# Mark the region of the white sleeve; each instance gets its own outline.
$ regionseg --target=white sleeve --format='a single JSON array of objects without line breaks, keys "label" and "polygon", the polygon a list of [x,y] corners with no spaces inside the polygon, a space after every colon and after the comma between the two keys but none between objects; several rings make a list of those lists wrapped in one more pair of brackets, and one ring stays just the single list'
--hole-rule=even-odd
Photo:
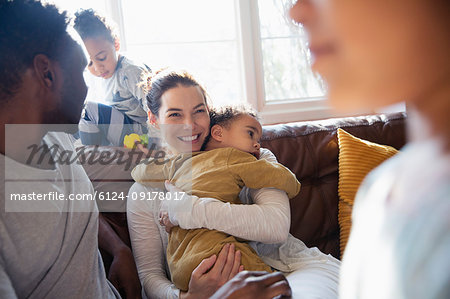
[{"label": "white sleeve", "polygon": [[260,148],[260,155],[259,159],[264,159],[268,161],[273,163],[277,163],[278,162],[274,154],[269,150],[265,148]]},{"label": "white sleeve", "polygon": [[[172,222],[177,224],[184,229],[205,228],[218,230],[237,237],[249,240],[267,243],[282,243],[286,241],[289,233],[290,223],[290,213],[289,200],[285,192],[274,188],[265,188],[258,190],[252,190],[245,187],[241,193],[244,197],[242,202],[249,202],[247,194],[250,194],[254,204],[250,205],[238,205],[227,203],[211,198],[199,198],[195,196],[188,196],[184,204],[183,211],[177,210],[171,205],[168,206],[169,215]],[[269,150],[261,149],[261,158],[265,158],[271,162],[277,162],[275,157]]]},{"label": "white sleeve", "polygon": [[[127,206],[127,213],[128,225],[133,253],[142,285],[148,298],[179,298],[179,291],[167,277],[165,264],[166,264],[165,252],[162,239],[167,237],[160,234],[165,232],[160,231],[159,225],[155,221],[154,214],[159,212],[158,204],[156,200],[147,200],[146,195],[151,189],[136,183],[130,188]],[[134,198],[131,193],[135,193]]]}]

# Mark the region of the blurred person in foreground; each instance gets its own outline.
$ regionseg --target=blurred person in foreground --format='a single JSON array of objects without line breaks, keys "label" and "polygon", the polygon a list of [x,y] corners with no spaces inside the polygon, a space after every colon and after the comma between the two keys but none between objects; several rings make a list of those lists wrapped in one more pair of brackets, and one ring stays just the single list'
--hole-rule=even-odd
[{"label": "blurred person in foreground", "polygon": [[450,182],[450,62],[450,2],[441,0],[422,1],[418,0],[370,1],[305,0],[296,2],[289,12],[295,22],[301,23],[308,33],[314,68],[328,82],[330,103],[342,110],[359,109],[374,109],[404,101],[408,109],[408,124],[409,144],[397,155],[373,171],[365,180],[359,191],[355,202],[351,235],[343,259],[340,282],[340,298],[450,298],[450,290]]}]

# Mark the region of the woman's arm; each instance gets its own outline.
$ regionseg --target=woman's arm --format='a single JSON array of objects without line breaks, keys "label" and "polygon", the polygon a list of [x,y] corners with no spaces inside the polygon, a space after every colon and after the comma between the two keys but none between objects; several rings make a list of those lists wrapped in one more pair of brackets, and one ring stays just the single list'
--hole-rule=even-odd
[{"label": "woman's arm", "polygon": [[[140,279],[147,297],[152,298],[209,298],[216,290],[242,270],[240,260],[241,256],[239,251],[235,251],[234,246],[224,246],[218,256],[212,256],[202,261],[198,267],[193,271],[189,286],[189,293],[181,293],[167,277],[166,268],[165,248],[164,243],[167,242],[167,235],[163,228],[159,226],[155,220],[155,211],[159,211],[159,201],[155,200],[147,200],[141,195],[153,190],[136,183],[130,188],[127,206],[128,227],[134,255]],[[138,196],[132,196],[133,193]]]},{"label": "woman's arm", "polygon": [[[176,208],[176,204],[171,205],[169,201],[167,207],[171,222],[185,229],[201,228],[201,227],[223,231],[231,235],[245,239],[267,243],[282,243],[286,241],[289,233],[290,223],[290,213],[289,200],[285,192],[272,188],[265,188],[258,190],[252,190],[245,188],[242,193],[245,197],[240,199],[244,202],[249,202],[248,195],[252,198],[255,204],[251,205],[234,205],[229,203],[225,203],[211,198],[199,198],[195,196],[185,196],[182,210]],[[276,158],[271,152],[266,149],[261,149],[261,157],[271,162],[276,162]],[[181,191],[173,186],[168,187],[172,193]]]},{"label": "woman's arm", "polygon": [[[140,279],[147,297],[152,298],[179,298],[179,291],[166,276],[165,265],[165,255],[162,236],[158,225],[154,219],[154,209],[157,208],[156,201],[144,200],[133,200],[132,193],[148,192],[150,190],[139,184],[136,183],[130,188],[127,207],[128,230],[129,229],[133,252],[137,267]],[[142,198],[138,196],[138,199]]]}]

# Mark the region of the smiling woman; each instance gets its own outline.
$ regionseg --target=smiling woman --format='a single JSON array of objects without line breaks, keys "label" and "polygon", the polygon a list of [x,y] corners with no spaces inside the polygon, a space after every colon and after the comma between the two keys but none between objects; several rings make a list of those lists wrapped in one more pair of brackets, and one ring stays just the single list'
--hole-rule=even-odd
[{"label": "smiling woman", "polygon": [[[260,265],[249,269],[270,270],[267,265],[288,272],[296,269],[282,266],[302,256],[308,259],[296,273],[296,290],[311,297],[336,298],[339,261],[313,248],[308,248],[299,240],[289,235],[290,220],[289,197],[298,191],[299,185],[294,175],[283,175],[272,168],[277,161],[273,154],[266,149],[260,149],[261,126],[254,114],[245,112],[239,114],[225,113],[219,117],[213,115],[211,124],[208,114],[209,108],[205,91],[188,73],[166,70],[151,78],[147,98],[151,123],[160,127],[164,126],[173,127],[162,134],[166,142],[177,155],[173,155],[171,162],[159,168],[153,163],[140,165],[133,170],[133,178],[139,182],[133,185],[128,193],[131,198],[137,194],[157,191],[166,192],[156,188],[166,189],[168,193],[186,192],[181,203],[164,214],[160,209],[172,203],[163,200],[127,202],[127,218],[136,264],[147,296],[158,298],[207,298],[222,284],[233,276],[241,264],[250,265],[248,252],[237,246],[222,246],[229,241],[216,243],[209,239],[204,242],[196,242],[195,248],[202,248],[193,265],[198,268],[180,272],[171,268],[174,247],[184,252],[184,246],[173,246],[166,230],[157,223],[166,223],[168,219],[179,226],[178,231],[206,228],[211,231],[218,231],[243,239],[266,243],[260,257],[281,256],[274,264]],[[246,177],[245,184],[256,189],[241,192],[242,202],[255,204],[230,204],[240,202],[237,196]],[[199,150],[210,130],[211,135],[204,152],[191,153]],[[173,180],[175,186],[160,183],[169,178]],[[252,166],[269,165],[267,171]],[[283,166],[276,164],[275,168],[284,173]],[[227,200],[222,201],[221,190],[227,195]],[[198,187],[197,182],[203,182],[205,189]],[[320,277],[313,284],[310,277]],[[190,277],[191,281],[187,287],[185,279]],[[260,173],[266,173],[262,179]],[[209,251],[204,251],[205,244]],[[284,190],[291,187],[295,190]],[[187,163],[191,158],[193,163]]]},{"label": "smiling woman", "polygon": [[173,152],[188,152],[199,151],[209,133],[210,117],[209,119],[208,100],[206,92],[200,84],[188,73],[181,71],[174,71],[166,70],[159,73],[150,79],[147,97],[147,101],[149,108],[149,120],[150,124],[160,127],[163,138]]},{"label": "smiling woman", "polygon": [[[244,184],[249,188],[257,188],[270,187],[284,190],[291,198],[299,192],[300,185],[295,176],[286,168],[279,164],[257,159],[252,154],[259,151],[260,146],[258,141],[261,136],[261,126],[250,110],[241,110],[237,107],[228,107],[224,112],[227,116],[221,116],[221,112],[215,111],[216,118],[211,129],[211,134],[203,152],[190,153],[171,156],[168,165],[158,165],[152,158],[137,166],[132,173],[133,178],[138,182],[157,189],[165,179],[169,179],[179,188],[191,195],[203,197],[213,197],[225,203],[240,204],[239,194]],[[247,242],[242,242],[227,234],[216,230],[197,229],[186,230],[175,226],[170,233],[167,248],[167,259],[172,280],[177,287],[184,291],[188,290],[189,281],[194,269],[205,259],[209,258],[213,254],[218,255],[224,245],[232,244],[240,253],[242,266],[238,263],[233,265],[236,270],[244,268],[250,271],[272,271],[269,265],[265,264]],[[175,205],[184,206],[184,198]],[[134,244],[139,244],[139,239],[133,239]],[[266,173],[262,178],[258,173]],[[140,270],[144,266],[139,264]]]},{"label": "smiling woman", "polygon": [[161,98],[162,104],[158,115],[151,114],[150,118],[150,122],[158,123],[162,125],[162,131],[163,137],[172,149],[177,149],[182,152],[198,151],[209,132],[209,116],[204,97],[199,86],[181,86],[168,90]]}]

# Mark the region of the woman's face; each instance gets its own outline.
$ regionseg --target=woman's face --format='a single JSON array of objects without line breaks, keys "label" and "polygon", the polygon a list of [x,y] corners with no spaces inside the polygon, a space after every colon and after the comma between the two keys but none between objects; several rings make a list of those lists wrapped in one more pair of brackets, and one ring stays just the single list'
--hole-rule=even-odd
[{"label": "woman's face", "polygon": [[[310,48],[313,56],[313,69],[321,74],[328,83],[330,100],[337,108],[344,109],[374,108],[392,104],[399,101],[419,101],[421,96],[437,88],[447,80],[450,69],[448,55],[450,51],[449,42],[449,25],[446,17],[448,6],[445,1],[401,0],[382,0],[372,1],[350,0],[298,0],[289,13],[295,21],[303,24],[309,35]],[[437,2],[447,7],[447,9],[439,8]]]},{"label": "woman's face", "polygon": [[203,94],[198,86],[180,86],[168,90],[161,96],[161,105],[158,116],[155,120],[161,129],[163,137],[168,145],[174,150],[178,152],[184,152],[199,151],[206,137],[209,133],[210,118]]},{"label": "woman's face", "polygon": [[118,46],[103,38],[88,38],[83,41],[90,57],[90,61],[88,63],[88,69],[94,76],[101,77],[105,79],[111,78],[115,71],[117,64],[118,60],[118,56],[117,52],[118,50]]}]

